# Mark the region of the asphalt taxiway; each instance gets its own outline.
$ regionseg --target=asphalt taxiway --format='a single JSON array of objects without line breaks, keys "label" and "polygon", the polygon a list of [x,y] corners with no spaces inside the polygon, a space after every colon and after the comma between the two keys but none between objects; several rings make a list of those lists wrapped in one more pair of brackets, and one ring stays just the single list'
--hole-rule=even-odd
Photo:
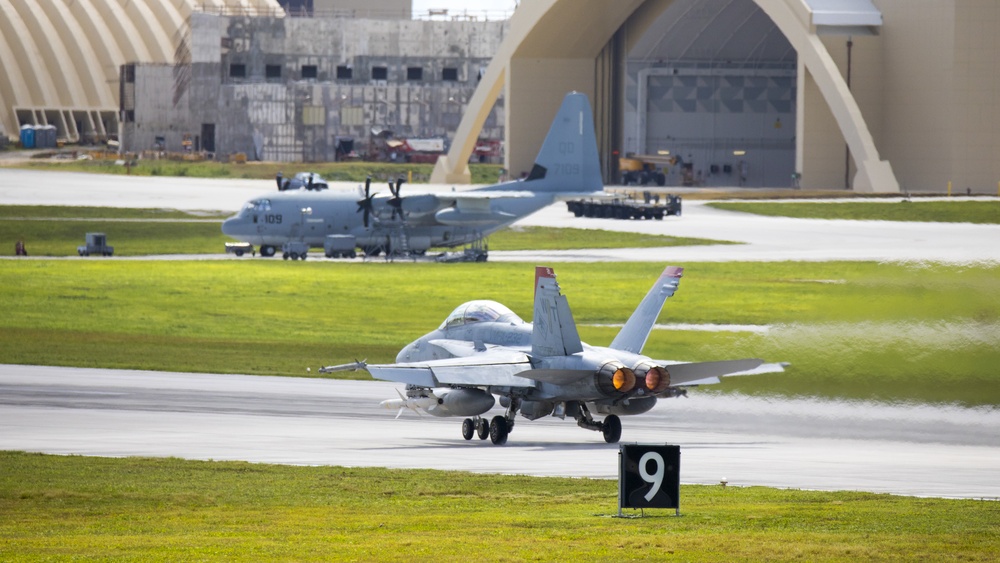
[{"label": "asphalt taxiway", "polygon": [[[531,422],[520,417],[505,447],[478,440],[462,440],[459,419],[442,419],[380,409],[379,401],[396,396],[396,385],[380,382],[0,365],[0,449],[97,456],[146,456],[313,465],[374,466],[460,470],[487,473],[616,478],[618,445],[604,443],[600,434],[578,428],[574,422],[548,418]],[[680,444],[682,453],[681,477],[684,483],[717,484],[724,478],[733,486],[755,485],[820,490],[859,490],[931,497],[1000,498],[996,469],[1000,464],[1000,413],[994,410],[802,400],[771,400],[694,391],[686,398],[666,400],[644,415],[623,418],[623,442]]]},{"label": "asphalt taxiway", "polygon": [[[699,201],[684,200],[682,217],[669,217],[661,221],[633,221],[606,219],[575,218],[561,201],[517,222],[514,226],[542,226],[621,231],[738,242],[734,244],[632,249],[490,252],[490,261],[562,262],[567,261],[611,262],[624,261],[652,261],[666,263],[736,261],[824,261],[839,260],[971,263],[988,261],[1000,263],[1000,225],[916,222],[824,220],[766,217],[714,209]],[[63,205],[206,210],[238,211],[245,201],[277,190],[272,180],[203,179],[117,176],[10,169],[0,169],[0,205]],[[408,193],[450,191],[454,187],[439,185],[407,185]],[[359,186],[354,182],[331,182],[333,190],[355,190]],[[883,202],[887,205],[901,205],[899,198]],[[194,256],[180,256],[163,258],[190,259]],[[221,252],[210,257],[225,258]]]}]

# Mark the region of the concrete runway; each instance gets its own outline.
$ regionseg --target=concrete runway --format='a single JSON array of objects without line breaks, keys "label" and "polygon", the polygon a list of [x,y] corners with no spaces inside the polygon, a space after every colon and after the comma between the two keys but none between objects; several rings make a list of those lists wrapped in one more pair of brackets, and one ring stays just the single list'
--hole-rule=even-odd
[{"label": "concrete runway", "polygon": [[[191,459],[233,460],[302,465],[376,466],[457,470],[491,473],[608,478],[617,476],[617,446],[604,443],[600,434],[552,417],[531,422],[519,417],[507,445],[499,447],[477,439],[467,442],[460,436],[460,419],[419,417],[409,412],[394,420],[395,412],[379,409],[379,401],[396,396],[394,383],[154,372],[0,365],[0,449],[98,456],[174,456]],[[724,478],[733,486],[758,485],[819,490],[859,490],[931,497],[1000,498],[996,469],[1000,466],[1000,412],[932,406],[900,406],[808,400],[769,400],[692,391],[689,398],[665,400],[643,416],[623,417],[623,442],[680,444],[682,451],[682,482],[713,484]]]}]

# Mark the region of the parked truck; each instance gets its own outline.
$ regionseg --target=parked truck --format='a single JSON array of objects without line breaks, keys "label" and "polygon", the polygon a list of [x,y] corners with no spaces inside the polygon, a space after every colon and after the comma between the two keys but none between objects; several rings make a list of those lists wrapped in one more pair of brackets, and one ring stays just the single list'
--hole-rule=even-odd
[{"label": "parked truck", "polygon": [[622,173],[622,185],[642,185],[655,184],[659,186],[665,186],[667,165],[674,165],[677,161],[673,157],[658,155],[640,155],[630,154],[619,159],[619,168]]}]

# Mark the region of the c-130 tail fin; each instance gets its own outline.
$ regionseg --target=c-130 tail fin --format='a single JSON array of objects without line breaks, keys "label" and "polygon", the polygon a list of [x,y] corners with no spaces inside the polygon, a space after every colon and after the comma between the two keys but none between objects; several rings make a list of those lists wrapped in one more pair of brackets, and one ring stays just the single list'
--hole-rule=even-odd
[{"label": "c-130 tail fin", "polygon": [[533,167],[521,189],[542,192],[590,193],[604,190],[592,113],[587,95],[577,92],[570,92],[566,96],[547,134]]}]

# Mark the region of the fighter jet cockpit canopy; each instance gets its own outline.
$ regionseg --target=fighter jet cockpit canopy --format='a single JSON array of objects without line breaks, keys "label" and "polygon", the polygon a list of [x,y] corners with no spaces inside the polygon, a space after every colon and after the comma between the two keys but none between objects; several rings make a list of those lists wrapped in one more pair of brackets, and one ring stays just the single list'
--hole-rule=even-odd
[{"label": "fighter jet cockpit canopy", "polygon": [[489,300],[477,300],[464,303],[456,308],[445,320],[438,329],[442,330],[479,322],[506,322],[512,324],[523,324],[524,322],[518,315],[505,306],[497,302]]}]

